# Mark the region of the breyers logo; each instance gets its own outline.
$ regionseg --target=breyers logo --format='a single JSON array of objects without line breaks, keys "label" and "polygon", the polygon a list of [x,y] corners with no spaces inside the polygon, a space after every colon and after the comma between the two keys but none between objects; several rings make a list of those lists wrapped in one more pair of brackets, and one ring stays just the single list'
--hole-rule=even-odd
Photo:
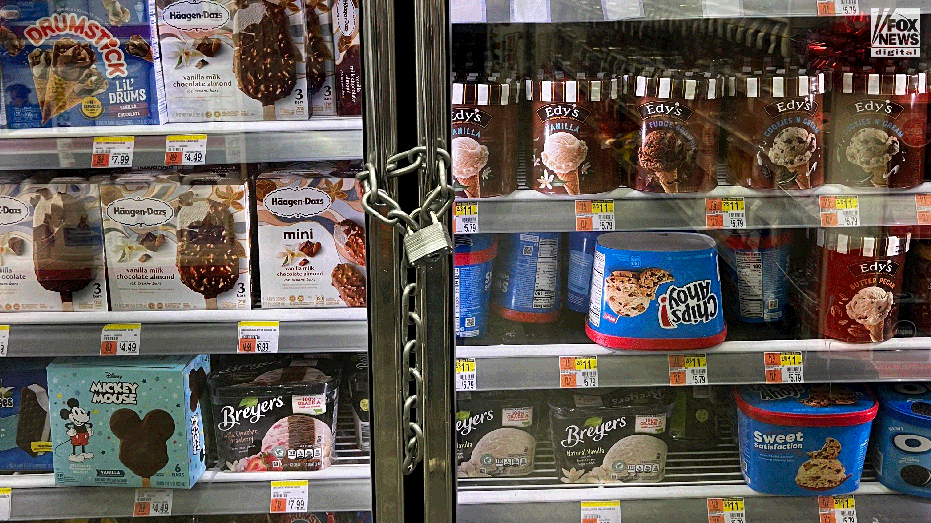
[{"label": "breyers logo", "polygon": [[119,199],[106,206],[106,214],[109,219],[126,226],[142,227],[147,226],[151,227],[166,223],[173,217],[174,209],[166,202],[154,199],[133,197]]},{"label": "breyers logo", "polygon": [[230,12],[220,4],[209,1],[197,1],[185,0],[168,5],[162,12],[162,21],[168,25],[183,31],[205,31],[220,28],[230,21]]},{"label": "breyers logo", "polygon": [[300,188],[284,188],[271,191],[263,200],[263,204],[266,209],[276,216],[284,218],[308,218],[321,213],[328,209],[332,200],[328,194],[313,187],[304,187]]},{"label": "breyers logo", "polygon": [[875,58],[906,57],[919,57],[921,41],[920,22],[920,8],[871,8],[871,56]]},{"label": "breyers logo", "polygon": [[0,225],[12,225],[20,222],[27,218],[29,214],[29,209],[27,205],[21,201],[12,197],[0,196]]},{"label": "breyers logo", "polygon": [[664,295],[660,296],[658,313],[660,326],[665,329],[675,329],[680,323],[693,324],[706,323],[717,317],[719,310],[718,296],[711,291],[711,280],[703,280],[690,283],[682,287],[670,286]]}]

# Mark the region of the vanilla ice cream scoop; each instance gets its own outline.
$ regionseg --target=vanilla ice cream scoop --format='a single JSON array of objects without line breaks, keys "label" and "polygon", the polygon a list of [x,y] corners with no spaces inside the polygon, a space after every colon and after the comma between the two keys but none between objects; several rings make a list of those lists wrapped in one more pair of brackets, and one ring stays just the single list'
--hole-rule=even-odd
[{"label": "vanilla ice cream scoop", "polygon": [[851,142],[846,151],[847,160],[869,171],[875,168],[885,168],[892,157],[899,152],[900,145],[897,137],[889,135],[881,129],[869,128],[863,128],[852,136]]},{"label": "vanilla ice cream scoop", "polygon": [[654,436],[643,434],[633,434],[618,440],[608,451],[604,457],[602,468],[607,474],[611,481],[623,480],[641,482],[655,482],[663,480],[667,450],[667,444]]},{"label": "vanilla ice cream scoop", "polygon": [[570,133],[559,132],[547,136],[541,156],[542,163],[551,170],[559,174],[565,174],[577,169],[586,158],[588,151],[586,143]]},{"label": "vanilla ice cream scoop", "polygon": [[470,137],[457,137],[452,140],[452,153],[451,151],[453,175],[458,179],[465,179],[479,174],[488,162],[489,156],[488,148]]},{"label": "vanilla ice cream scoop", "polygon": [[800,127],[787,127],[777,134],[769,151],[768,156],[774,164],[790,168],[801,165],[806,167],[817,146],[816,135]]},{"label": "vanilla ice cream scoop", "polygon": [[480,439],[473,450],[469,462],[470,466],[460,467],[460,471],[468,473],[475,470],[476,475],[507,476],[517,476],[530,474],[533,469],[536,440],[529,432],[515,428],[505,427],[491,431]]},{"label": "vanilla ice cream scoop", "polygon": [[883,335],[884,321],[891,311],[893,303],[893,294],[878,287],[872,286],[860,290],[848,303],[846,307],[848,316],[868,329],[872,341],[876,342],[883,341]]}]

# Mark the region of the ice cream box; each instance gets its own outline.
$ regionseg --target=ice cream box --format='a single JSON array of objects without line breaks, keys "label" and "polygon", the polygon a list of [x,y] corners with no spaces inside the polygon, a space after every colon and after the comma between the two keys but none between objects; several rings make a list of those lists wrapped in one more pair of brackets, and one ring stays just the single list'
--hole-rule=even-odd
[{"label": "ice cream box", "polygon": [[49,395],[51,404],[53,459],[57,485],[68,486],[86,485],[97,486],[174,488],[191,488],[205,470],[206,449],[201,403],[206,398],[207,376],[210,371],[209,357],[203,355],[126,358],[58,358],[48,366]]},{"label": "ice cream box", "polygon": [[12,312],[27,311],[107,311],[107,296],[102,228],[97,187],[82,178],[52,178],[41,174],[31,178],[4,177],[0,182],[0,310]]},{"label": "ice cream box", "polygon": [[333,0],[317,0],[314,4],[312,9],[305,5],[305,13],[307,25],[307,35],[305,43],[305,50],[308,92],[312,94],[310,116],[333,116],[337,114],[336,103],[334,49],[333,45],[332,6]]},{"label": "ice cream box", "polygon": [[330,466],[335,456],[336,419],[341,371],[335,361],[326,359],[280,358],[275,360],[229,366],[209,378],[215,433],[219,462],[225,469],[236,472],[321,470]]},{"label": "ice cream box", "polygon": [[514,391],[482,393],[457,393],[456,429],[457,433],[457,468],[459,477],[473,477],[524,476],[533,472],[537,438],[541,436],[539,429],[541,419],[544,415],[541,403],[528,394]]},{"label": "ice cream box", "polygon": [[11,14],[0,31],[0,52],[8,128],[18,128],[158,124],[165,121],[160,106],[161,68],[158,45],[152,45],[155,28],[151,22],[150,4],[143,0],[69,0],[56,3],[12,1],[0,2],[0,8]]},{"label": "ice cream box", "polygon": [[303,2],[299,0],[156,0],[158,28],[169,122],[280,120],[307,120],[310,112],[304,56],[305,15]]},{"label": "ice cream box", "polygon": [[33,359],[20,359],[0,370],[0,471],[52,471],[52,456],[50,440],[49,400],[46,377],[46,367],[52,358],[37,358]]},{"label": "ice cream box", "polygon": [[549,420],[555,454],[557,475],[563,483],[647,483],[660,481],[664,478],[667,449],[667,422],[669,398],[664,388],[605,389],[582,392],[558,392],[549,402]]},{"label": "ice cream box", "polygon": [[368,358],[366,353],[352,354],[345,369],[345,373],[348,392],[347,396],[351,406],[357,444],[361,450],[369,450],[371,445],[371,436]]},{"label": "ice cream box", "polygon": [[196,173],[181,174],[165,170],[134,171],[101,180],[101,211],[104,217],[111,304],[113,310],[154,310],[251,309],[249,213],[248,186],[242,173],[223,169],[206,169]]},{"label": "ice cream box", "polygon": [[359,184],[351,175],[353,164],[318,162],[292,165],[280,170],[264,170],[255,181],[257,212],[258,265],[261,284],[261,307],[281,308],[302,307],[364,307],[366,298],[365,221],[360,199],[361,191]]},{"label": "ice cream box", "polygon": [[780,385],[751,385],[735,388],[734,394],[738,410],[738,440],[742,473],[749,487],[760,492],[785,496],[835,495],[853,492],[859,487],[868,445],[871,424],[877,413],[878,403],[867,387],[855,384],[784,384]]},{"label": "ice cream box", "polygon": [[337,113],[343,116],[361,114],[362,104],[361,42],[360,38],[361,22],[359,18],[359,0],[333,0],[331,15],[335,53],[336,91]]},{"label": "ice cream box", "polygon": [[870,455],[880,483],[893,490],[922,497],[931,497],[931,387],[928,383],[876,384],[875,389],[880,405],[879,412],[873,424],[870,446]]}]

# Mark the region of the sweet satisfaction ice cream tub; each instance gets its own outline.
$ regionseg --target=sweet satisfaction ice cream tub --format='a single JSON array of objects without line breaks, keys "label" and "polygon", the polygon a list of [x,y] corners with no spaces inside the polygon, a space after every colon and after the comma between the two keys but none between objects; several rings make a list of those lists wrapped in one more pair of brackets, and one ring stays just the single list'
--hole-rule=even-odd
[{"label": "sweet satisfaction ice cream tub", "polygon": [[823,103],[824,81],[823,75],[809,75],[803,72],[783,72],[774,74],[750,74],[728,78],[728,96],[725,102],[731,106],[727,114],[731,133],[726,152],[729,179],[734,183],[745,187],[765,189],[809,189],[824,184],[824,160]]},{"label": "sweet satisfaction ice cream tub", "polygon": [[740,321],[748,323],[759,323],[780,321],[784,319],[787,303],[789,252],[792,236],[790,231],[752,230],[733,231],[724,241],[721,248],[726,277],[724,281],[727,296],[737,296],[728,302],[729,311],[733,312]]},{"label": "sweet satisfaction ice cream tub", "polygon": [[663,388],[634,388],[579,392],[558,392],[550,401],[550,425],[556,461],[556,475],[564,483],[644,483],[661,481],[664,476],[667,450],[666,435],[668,399]]},{"label": "sweet satisfaction ice cream tub", "polygon": [[589,309],[592,271],[594,260],[595,244],[600,232],[576,232],[574,233],[567,233],[566,238],[568,254],[567,287],[567,308],[576,312],[587,313]]},{"label": "sweet satisfaction ice cream tub", "polygon": [[832,90],[832,130],[828,147],[828,182],[855,186],[869,186],[903,188],[915,187],[923,182],[924,151],[926,136],[928,95],[926,74],[880,74],[845,72],[841,71],[834,74]]},{"label": "sweet satisfaction ice cream tub", "polygon": [[539,434],[540,418],[543,409],[526,393],[507,391],[457,394],[456,428],[457,432],[457,476],[463,477],[525,476],[533,471],[537,438]]},{"label": "sweet satisfaction ice cream tub", "polygon": [[513,321],[527,323],[546,323],[558,320],[561,312],[560,289],[560,247],[561,233],[531,232],[500,235],[500,249],[495,268],[492,308],[499,316]]},{"label": "sweet satisfaction ice cream tub", "polygon": [[599,235],[595,249],[589,314],[586,330],[589,337],[598,344],[611,348],[636,349],[689,349],[707,347],[722,342],[727,334],[721,307],[722,303],[721,284],[718,272],[718,256],[714,240],[704,234],[635,232],[630,233],[610,233]]},{"label": "sweet satisfaction ice cream tub", "polygon": [[456,335],[460,337],[481,337],[486,329],[494,260],[497,253],[497,242],[494,235],[457,235],[455,239],[454,300],[457,330]]},{"label": "sweet satisfaction ice cream tub", "polygon": [[877,401],[865,386],[852,384],[832,385],[810,385],[791,384],[778,386],[762,385],[740,386],[734,392],[738,410],[738,434],[741,468],[747,484],[754,490],[768,494],[804,496],[841,494],[855,491],[859,486],[868,444],[871,424],[878,410]]},{"label": "sweet satisfaction ice cream tub", "polygon": [[518,118],[519,84],[506,82],[482,82],[454,83],[452,93],[452,138],[451,147],[452,173],[456,182],[457,196],[471,198],[489,197],[509,194],[517,189],[517,135],[514,131]]},{"label": "sweet satisfaction ice cream tub", "polygon": [[632,180],[632,187],[642,191],[668,193],[684,193],[710,190],[717,186],[716,170],[719,132],[720,100],[723,93],[723,81],[719,78],[708,78],[696,76],[669,77],[635,76],[633,80],[633,95],[626,107],[640,120],[641,129],[635,163],[637,167]]},{"label": "sweet satisfaction ice cream tub", "polygon": [[887,487],[896,491],[924,497],[931,497],[931,390],[928,383],[878,384],[875,389],[880,405],[879,412],[873,425],[870,450],[871,460],[877,472],[878,480]]},{"label": "sweet satisfaction ice cream tub", "polygon": [[527,80],[527,97],[530,102],[532,126],[532,149],[533,153],[531,179],[527,183],[540,192],[554,194],[591,194],[611,191],[620,185],[619,168],[610,144],[616,133],[617,119],[613,110],[612,97],[616,98],[616,91],[611,89],[608,80]]},{"label": "sweet satisfaction ice cream tub", "polygon": [[903,286],[905,254],[909,246],[910,235],[896,236],[849,231],[844,233],[826,229],[818,229],[815,250],[807,283],[804,287],[798,312],[802,321],[815,335],[851,342],[882,342],[895,336],[899,312],[898,302]]}]

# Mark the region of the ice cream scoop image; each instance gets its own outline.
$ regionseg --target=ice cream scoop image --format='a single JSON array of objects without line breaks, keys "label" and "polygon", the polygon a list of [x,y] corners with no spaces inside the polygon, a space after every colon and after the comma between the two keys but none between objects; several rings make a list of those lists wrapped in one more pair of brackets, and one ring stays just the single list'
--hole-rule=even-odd
[{"label": "ice cream scoop image", "polygon": [[584,141],[567,132],[557,132],[547,136],[544,145],[544,149],[541,155],[541,162],[558,177],[565,182],[566,191],[570,194],[579,194],[578,168],[586,159],[588,152],[588,146]]},{"label": "ice cream scoop image", "polygon": [[811,188],[809,172],[811,158],[817,147],[817,140],[816,135],[800,127],[787,127],[778,133],[774,139],[773,144],[768,153],[769,158],[773,164],[784,167],[796,175],[796,180],[800,189],[806,189]]},{"label": "ice cream scoop image", "polygon": [[893,293],[878,287],[872,286],[861,289],[846,305],[846,310],[849,317],[867,328],[872,342],[883,341],[883,329],[885,320],[891,311],[893,304]]},{"label": "ice cream scoop image", "polygon": [[457,137],[452,140],[452,150],[451,154],[453,175],[459,183],[466,187],[465,193],[470,197],[480,197],[480,173],[487,163],[489,158],[488,148],[470,137]]},{"label": "ice cream scoop image", "polygon": [[846,150],[846,156],[848,161],[861,167],[870,175],[872,184],[879,187],[888,185],[889,170],[888,165],[894,155],[898,154],[900,150],[899,139],[880,129],[870,128],[863,128],[854,134]]},{"label": "ice cream scoop image", "polygon": [[517,476],[530,474],[533,469],[536,440],[530,433],[515,428],[505,427],[491,431],[480,439],[473,449],[470,460],[460,465],[459,470],[459,476]]},{"label": "ice cream scoop image", "polygon": [[285,467],[290,470],[320,470],[329,466],[332,461],[334,439],[329,426],[323,422],[311,416],[302,414],[294,414],[279,420],[268,430],[263,438],[261,451],[269,453],[291,466]]},{"label": "ice cream scoop image", "polygon": [[661,440],[653,436],[642,434],[634,434],[618,440],[606,453],[601,467],[607,474],[611,481],[657,482],[663,480],[667,450],[667,444]]},{"label": "ice cream scoop image", "polygon": [[646,135],[638,153],[638,161],[641,166],[653,172],[667,193],[678,193],[677,171],[687,158],[688,153],[684,144],[676,132],[668,130],[659,130]]}]

